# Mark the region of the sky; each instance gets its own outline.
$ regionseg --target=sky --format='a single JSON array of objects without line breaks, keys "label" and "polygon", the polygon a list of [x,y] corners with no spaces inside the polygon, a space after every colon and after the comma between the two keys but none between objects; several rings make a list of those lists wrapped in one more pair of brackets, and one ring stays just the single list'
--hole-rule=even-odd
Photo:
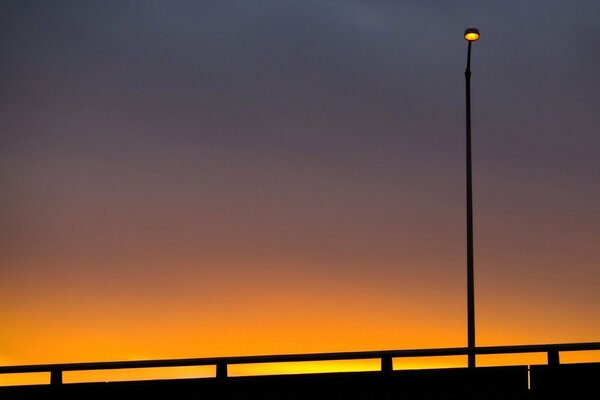
[{"label": "sky", "polygon": [[321,0],[189,1],[10,1],[0,4],[0,322],[0,365],[466,346],[465,97],[466,27],[476,26],[482,32],[472,51],[472,103],[476,325],[477,345],[496,345],[596,341],[600,340],[600,157],[600,26],[598,1],[503,1],[473,2]]}]

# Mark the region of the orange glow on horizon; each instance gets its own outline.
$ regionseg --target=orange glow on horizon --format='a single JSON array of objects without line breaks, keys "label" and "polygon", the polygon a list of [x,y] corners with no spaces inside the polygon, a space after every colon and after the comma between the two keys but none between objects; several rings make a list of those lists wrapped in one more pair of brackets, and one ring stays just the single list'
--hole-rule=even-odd
[{"label": "orange glow on horizon", "polygon": [[[422,238],[403,247],[382,235],[379,241],[355,240],[345,228],[339,239],[359,247],[355,252],[331,242],[335,252],[320,248],[310,254],[283,246],[274,252],[256,250],[249,242],[227,242],[239,252],[230,252],[225,245],[206,251],[151,247],[123,258],[81,254],[37,256],[24,250],[5,257],[0,306],[3,324],[12,328],[0,331],[0,365],[11,365],[257,355],[454,347],[465,346],[465,322],[464,264],[458,249],[460,241],[450,236],[440,246],[441,252],[430,251],[425,231]],[[598,294],[593,279],[582,279],[576,275],[565,275],[560,268],[538,268],[555,262],[561,267],[574,257],[568,249],[550,256],[540,247],[527,246],[526,251],[505,253],[491,246],[499,242],[512,247],[512,239],[487,230],[481,234],[476,282],[477,342],[480,346],[595,341],[600,333],[600,322],[593,317]],[[395,369],[463,366],[463,360],[435,359],[394,360]],[[576,237],[578,243],[586,244],[588,253],[578,253],[578,267],[592,272],[596,266],[591,239]],[[323,371],[323,365],[275,365],[288,373]],[[270,373],[270,366],[234,366],[242,373]],[[129,372],[126,376],[146,378],[152,371]],[[538,362],[516,355],[510,363]],[[36,268],[41,262],[53,274],[43,275]],[[480,364],[500,361],[478,356]],[[174,371],[164,371],[169,378],[178,374]],[[85,372],[77,378],[85,380],[91,373]],[[418,249],[418,256],[409,252],[412,246]],[[376,368],[369,364],[359,368]]]},{"label": "orange glow on horizon", "polygon": [[[0,365],[6,365],[256,355],[421,348],[460,347],[464,345],[463,294],[455,290],[423,292],[406,286],[401,291],[394,285],[369,280],[306,274],[301,264],[285,266],[285,274],[278,273],[282,262],[248,264],[248,269],[238,271],[236,279],[231,281],[217,276],[202,279],[181,273],[161,280],[162,292],[154,294],[147,282],[133,280],[111,287],[80,275],[69,279],[79,279],[82,284],[57,287],[24,276],[22,282],[36,286],[22,291],[39,293],[37,297],[18,297],[18,293],[13,294],[27,314],[5,304],[1,307],[4,321],[17,329],[0,333]],[[549,336],[548,324],[568,324],[578,314],[547,310],[548,316],[538,313],[538,320],[531,320],[531,311],[521,306],[522,299],[514,295],[511,301],[480,295],[478,322],[478,341],[480,345],[497,345],[592,341],[590,326],[582,325],[579,331],[572,329],[565,335],[558,331]],[[326,363],[286,363],[271,365],[230,365],[230,374],[304,373],[343,370],[378,370],[379,360]],[[189,374],[175,369],[150,369],[141,371],[87,371],[67,374],[64,380],[141,379],[172,378]],[[464,357],[438,357],[417,359],[394,359],[394,369],[463,367]],[[545,355],[478,356],[478,365],[545,363]],[[34,377],[0,376],[0,383],[47,382],[48,376],[39,374]],[[515,335],[514,325],[530,324],[528,330]],[[562,359],[577,362],[586,357],[570,354]],[[480,293],[492,292],[486,285],[485,279],[480,279]],[[234,271],[229,262],[223,262],[218,271]],[[193,273],[194,269],[183,264],[177,270]],[[502,292],[502,282],[495,282],[495,292]],[[111,299],[103,298],[101,293],[109,288]],[[204,370],[199,376],[211,376],[214,372]],[[259,282],[252,279],[258,272],[263,277]],[[461,287],[458,281],[449,286]],[[577,320],[587,321],[583,315]]]}]

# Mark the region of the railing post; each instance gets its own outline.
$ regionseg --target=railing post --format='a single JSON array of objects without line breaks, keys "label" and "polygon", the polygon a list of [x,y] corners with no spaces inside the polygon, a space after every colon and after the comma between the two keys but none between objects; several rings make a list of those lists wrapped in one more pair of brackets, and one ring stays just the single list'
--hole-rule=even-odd
[{"label": "railing post", "polygon": [[560,365],[560,359],[558,350],[554,349],[551,349],[547,351],[548,365],[555,366]]},{"label": "railing post", "polygon": [[228,374],[227,367],[227,363],[223,361],[221,361],[216,363],[216,378],[219,379],[226,379]]},{"label": "railing post", "polygon": [[384,373],[391,373],[393,370],[393,362],[392,357],[388,355],[385,355],[381,357],[381,371]]},{"label": "railing post", "polygon": [[54,369],[50,371],[50,384],[53,386],[58,386],[62,385],[63,382],[62,377],[62,371],[59,369]]}]

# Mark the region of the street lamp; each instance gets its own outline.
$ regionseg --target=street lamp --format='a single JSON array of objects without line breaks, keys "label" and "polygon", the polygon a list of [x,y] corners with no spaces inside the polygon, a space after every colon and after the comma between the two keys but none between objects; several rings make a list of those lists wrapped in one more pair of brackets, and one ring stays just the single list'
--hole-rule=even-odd
[{"label": "street lamp", "polygon": [[470,369],[476,366],[474,350],[476,346],[475,341],[475,315],[474,292],[474,273],[473,250],[473,232],[472,187],[471,145],[471,127],[470,92],[470,80],[471,74],[470,67],[472,42],[478,40],[480,35],[478,29],[474,28],[468,28],[463,35],[468,42],[467,66],[465,71],[466,91],[466,193],[467,197],[466,201],[467,221],[467,289],[468,349],[470,350],[468,354],[468,365]]}]

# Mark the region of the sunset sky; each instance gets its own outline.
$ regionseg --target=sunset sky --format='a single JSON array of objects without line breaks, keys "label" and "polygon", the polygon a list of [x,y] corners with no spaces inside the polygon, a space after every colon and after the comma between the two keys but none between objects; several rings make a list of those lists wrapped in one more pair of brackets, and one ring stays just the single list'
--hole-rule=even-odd
[{"label": "sunset sky", "polygon": [[477,345],[600,341],[600,3],[596,1],[360,1],[356,0],[106,1],[11,1],[0,3],[0,365],[18,364],[466,346],[466,291],[464,83],[467,44],[462,35],[465,27],[478,26],[482,38],[473,45],[472,81],[474,212]]}]

